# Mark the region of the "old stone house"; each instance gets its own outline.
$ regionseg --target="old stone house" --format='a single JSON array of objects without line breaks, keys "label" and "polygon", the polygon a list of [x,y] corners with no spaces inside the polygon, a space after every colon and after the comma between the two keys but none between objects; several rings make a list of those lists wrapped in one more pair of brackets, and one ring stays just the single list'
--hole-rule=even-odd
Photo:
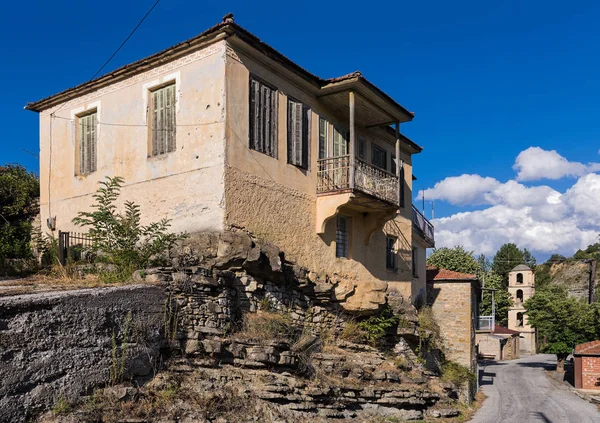
[{"label": "old stone house", "polygon": [[575,388],[578,389],[593,390],[600,391],[600,340],[594,341],[576,345],[573,355],[574,359],[574,373]]},{"label": "old stone house", "polygon": [[310,73],[228,18],[193,38],[83,84],[27,105],[26,109],[39,112],[41,205],[42,220],[54,231],[82,231],[71,222],[78,212],[89,209],[93,194],[106,175],[125,178],[122,196],[141,205],[143,223],[169,217],[174,232],[219,232],[232,229],[245,231],[280,246],[288,259],[315,272],[340,278],[339,295],[349,297],[348,309],[368,310],[377,309],[390,289],[414,301],[425,292],[425,249],[434,245],[433,226],[412,207],[412,155],[421,152],[421,147],[400,133],[401,124],[411,121],[415,116],[358,72],[326,80]]},{"label": "old stone house", "polygon": [[463,365],[475,372],[477,366],[476,335],[476,324],[479,308],[479,299],[481,295],[481,286],[477,276],[433,267],[427,267],[427,303],[431,308],[438,324],[445,346],[446,358]]}]

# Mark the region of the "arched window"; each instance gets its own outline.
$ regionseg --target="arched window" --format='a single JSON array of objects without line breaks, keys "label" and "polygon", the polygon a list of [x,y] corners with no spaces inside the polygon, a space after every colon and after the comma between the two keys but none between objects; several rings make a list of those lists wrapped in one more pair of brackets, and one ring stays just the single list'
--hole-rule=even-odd
[{"label": "arched window", "polygon": [[522,273],[518,273],[517,276],[517,283],[519,284],[523,284],[523,275]]},{"label": "arched window", "polygon": [[523,327],[524,324],[524,320],[523,313],[517,313],[517,327]]},{"label": "arched window", "polygon": [[516,298],[518,303],[519,303],[523,302],[523,290],[520,289],[516,291]]}]

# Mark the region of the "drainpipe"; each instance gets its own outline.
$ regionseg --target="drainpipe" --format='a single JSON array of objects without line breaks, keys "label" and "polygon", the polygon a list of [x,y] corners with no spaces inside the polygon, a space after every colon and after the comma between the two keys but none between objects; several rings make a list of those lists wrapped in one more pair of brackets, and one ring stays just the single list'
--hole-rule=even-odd
[{"label": "drainpipe", "polygon": [[400,139],[399,122],[395,122],[395,135],[396,141],[395,146],[396,168],[396,175],[398,178],[398,187],[399,201],[399,205],[402,204],[401,196],[402,192],[401,185],[404,182],[400,180],[401,166],[403,166],[403,162],[400,158]]}]

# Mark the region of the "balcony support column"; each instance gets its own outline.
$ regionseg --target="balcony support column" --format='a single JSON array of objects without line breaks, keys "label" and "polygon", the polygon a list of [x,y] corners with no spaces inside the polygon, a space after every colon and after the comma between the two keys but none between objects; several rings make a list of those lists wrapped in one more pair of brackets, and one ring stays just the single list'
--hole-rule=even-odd
[{"label": "balcony support column", "polygon": [[355,130],[355,94],[352,90],[349,93],[349,160],[349,186],[352,191],[355,187],[355,141],[356,137]]}]

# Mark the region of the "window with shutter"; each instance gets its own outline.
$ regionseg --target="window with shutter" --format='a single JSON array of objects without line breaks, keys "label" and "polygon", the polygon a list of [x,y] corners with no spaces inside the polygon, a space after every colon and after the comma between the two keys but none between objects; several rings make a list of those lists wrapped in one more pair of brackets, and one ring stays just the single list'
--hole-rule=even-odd
[{"label": "window with shutter", "polygon": [[287,138],[288,154],[288,163],[307,169],[308,167],[308,155],[310,140],[310,108],[301,103],[288,98]]},{"label": "window with shutter", "polygon": [[277,90],[252,77],[250,78],[249,109],[249,147],[252,149],[268,155],[275,158],[277,157]]},{"label": "window with shutter", "polygon": [[397,239],[395,237],[387,236],[386,239],[386,267],[390,269],[396,269],[396,243]]},{"label": "window with shutter", "polygon": [[340,127],[335,126],[333,132],[333,157],[344,156],[348,154],[348,150],[347,131]]},{"label": "window with shutter", "polygon": [[319,147],[318,158],[321,159],[328,157],[328,121],[320,116],[319,121]]},{"label": "window with shutter", "polygon": [[366,142],[364,138],[363,137],[359,137],[358,140],[358,157],[364,160],[365,158]]},{"label": "window with shutter", "polygon": [[97,152],[97,112],[95,111],[78,117],[78,163],[79,165],[78,174],[82,175],[86,175],[96,171],[97,166],[96,162]]},{"label": "window with shutter", "polygon": [[337,219],[336,236],[336,257],[341,258],[349,258],[349,238],[348,234],[349,230],[349,218],[342,215],[338,215]]},{"label": "window with shutter", "polygon": [[387,170],[387,151],[378,146],[374,144],[372,146],[372,156],[371,158],[372,164],[384,170]]},{"label": "window with shutter", "polygon": [[151,91],[150,118],[151,144],[151,156],[156,156],[175,151],[176,147],[176,85],[174,83],[155,90]]}]

